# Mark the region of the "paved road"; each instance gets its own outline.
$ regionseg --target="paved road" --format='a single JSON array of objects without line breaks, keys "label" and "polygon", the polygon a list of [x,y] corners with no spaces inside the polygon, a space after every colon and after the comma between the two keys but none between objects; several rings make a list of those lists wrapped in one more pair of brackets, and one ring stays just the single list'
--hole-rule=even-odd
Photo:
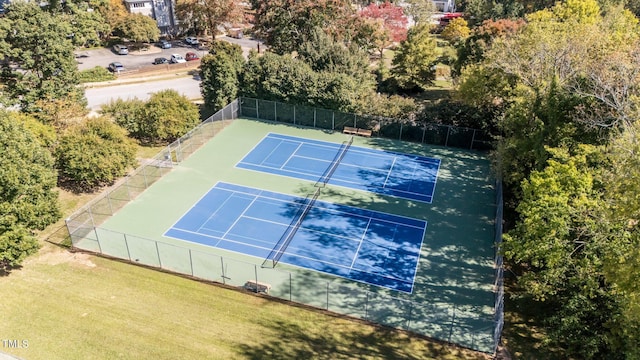
[{"label": "paved road", "polygon": [[[160,57],[170,58],[172,54],[176,53],[183,56],[188,52],[195,52],[201,57],[207,54],[208,50],[204,48],[198,49],[179,40],[171,41],[173,47],[169,49],[161,49],[155,46],[151,46],[147,51],[132,51],[127,55],[118,55],[110,49],[102,48],[76,51],[76,58],[79,70],[85,70],[98,66],[106,68],[109,63],[116,61],[121,62],[127,70],[134,70],[144,66],[153,66],[152,63],[155,58]],[[257,49],[259,42],[255,40],[246,38],[238,39],[224,36],[217,39],[241,45],[243,52],[247,57],[250,49]]]},{"label": "paved road", "polygon": [[191,100],[197,100],[201,98],[199,78],[191,76],[183,76],[174,78],[158,80],[159,79],[140,79],[140,82],[125,83],[115,84],[108,86],[89,88],[85,90],[89,108],[94,111],[99,110],[101,106],[119,98],[124,99],[128,99],[137,98],[141,100],[148,100],[151,94],[166,89],[174,89]]},{"label": "paved road", "polygon": [[[119,98],[124,99],[136,98],[147,101],[151,93],[166,89],[173,89],[193,100],[201,99],[200,82],[198,78],[190,76],[178,76],[169,74],[159,77],[135,79],[131,79],[127,81],[115,81],[110,84],[106,83],[98,87],[87,88],[85,92],[88,102],[88,107],[92,110],[98,110],[102,105]],[[143,52],[132,52],[128,55],[118,55],[109,49],[98,49],[84,50],[76,52],[79,70],[89,69],[97,66],[106,67],[110,62],[117,61],[121,62],[127,70],[134,70],[143,67],[153,67],[152,62],[157,57],[163,57],[170,58],[171,54],[176,53],[183,55],[189,51],[196,52],[201,57],[206,54],[207,50],[200,50],[177,40],[172,42],[172,49],[163,49],[153,46],[148,50]],[[240,45],[246,57],[251,49],[257,49],[259,42],[248,38],[238,39],[224,36],[219,39]]]}]

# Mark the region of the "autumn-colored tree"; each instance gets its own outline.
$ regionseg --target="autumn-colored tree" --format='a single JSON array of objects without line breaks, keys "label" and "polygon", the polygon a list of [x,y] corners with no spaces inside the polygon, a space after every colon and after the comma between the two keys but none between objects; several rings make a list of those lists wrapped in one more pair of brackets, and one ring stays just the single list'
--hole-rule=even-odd
[{"label": "autumn-colored tree", "polygon": [[359,16],[366,20],[368,20],[370,24],[374,24],[375,32],[372,39],[381,56],[384,49],[395,43],[401,42],[407,38],[407,30],[408,20],[403,11],[402,7],[396,5],[388,2],[380,4],[372,3],[360,11]]},{"label": "autumn-colored tree", "polygon": [[193,33],[197,35],[208,35],[215,36],[219,26],[227,22],[235,22],[243,17],[242,10],[237,0],[178,0],[176,4],[176,16],[180,21],[181,31],[188,33]]},{"label": "autumn-colored tree", "polygon": [[469,36],[471,32],[465,19],[461,17],[458,17],[451,20],[443,30],[441,34],[441,37],[446,40],[453,44],[454,44],[463,40]]}]

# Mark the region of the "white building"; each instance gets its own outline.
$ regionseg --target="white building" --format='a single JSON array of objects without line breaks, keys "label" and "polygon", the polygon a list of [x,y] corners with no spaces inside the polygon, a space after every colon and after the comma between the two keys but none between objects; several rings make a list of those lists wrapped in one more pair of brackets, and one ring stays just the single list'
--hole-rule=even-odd
[{"label": "white building", "polygon": [[162,34],[175,34],[177,27],[177,20],[175,16],[175,0],[123,0],[128,11],[133,14],[141,14],[149,16],[155,20]]}]

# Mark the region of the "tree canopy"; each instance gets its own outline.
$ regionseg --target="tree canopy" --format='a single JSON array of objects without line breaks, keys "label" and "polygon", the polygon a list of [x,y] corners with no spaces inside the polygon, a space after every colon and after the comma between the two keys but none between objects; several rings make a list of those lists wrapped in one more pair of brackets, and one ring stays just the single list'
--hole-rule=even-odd
[{"label": "tree canopy", "polygon": [[[33,121],[16,113],[3,110],[0,113],[0,146],[3,150],[3,155],[0,159],[0,271],[5,271],[20,264],[27,256],[36,252],[39,247],[38,243],[34,236],[34,231],[43,229],[48,225],[58,220],[60,214],[57,202],[58,193],[53,190],[56,184],[56,173],[53,167],[53,159],[48,151],[42,147],[45,137],[39,137],[33,134],[29,127],[34,126]],[[29,122],[33,123],[27,128]]]},{"label": "tree canopy", "polygon": [[135,146],[131,140],[126,137],[126,132],[117,125],[106,118],[88,119],[87,121],[70,127],[64,131],[55,150],[56,164],[63,179],[71,181],[74,187],[81,189],[89,189],[113,183],[117,178],[123,176],[129,168],[135,165]]},{"label": "tree canopy", "polygon": [[202,80],[200,86],[206,106],[207,105],[216,111],[222,108],[232,101],[237,98],[240,91],[239,87],[240,75],[245,62],[240,46],[220,41],[216,41],[211,45],[210,53],[202,58],[201,62],[201,74]]},{"label": "tree canopy", "polygon": [[2,90],[10,104],[18,103],[23,111],[38,114],[43,108],[43,103],[62,101],[72,104],[79,104],[82,109],[87,105],[83,90],[77,86],[79,82],[77,66],[73,52],[74,47],[69,35],[73,33],[73,27],[60,16],[44,11],[34,2],[16,2],[9,5],[0,25],[0,55],[4,56],[2,82],[6,85]]}]

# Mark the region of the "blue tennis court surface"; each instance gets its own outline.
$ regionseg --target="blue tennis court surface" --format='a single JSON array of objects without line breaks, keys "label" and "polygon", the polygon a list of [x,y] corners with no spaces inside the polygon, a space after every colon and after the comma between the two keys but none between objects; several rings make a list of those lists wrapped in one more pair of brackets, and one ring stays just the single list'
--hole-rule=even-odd
[{"label": "blue tennis court surface", "polygon": [[[316,201],[286,249],[280,261],[286,263],[362,282],[409,293],[412,292],[421,248],[427,225],[426,221],[320,201]],[[219,182],[166,232],[166,236],[254,256],[262,259],[266,258],[288,228],[300,208],[305,202],[304,198]]]},{"label": "blue tennis court surface", "polygon": [[[438,159],[353,146],[351,145],[327,183],[345,187],[430,203],[432,202],[440,163]],[[236,165],[237,167],[318,182],[342,148],[340,144],[270,133],[248,154]]]}]

